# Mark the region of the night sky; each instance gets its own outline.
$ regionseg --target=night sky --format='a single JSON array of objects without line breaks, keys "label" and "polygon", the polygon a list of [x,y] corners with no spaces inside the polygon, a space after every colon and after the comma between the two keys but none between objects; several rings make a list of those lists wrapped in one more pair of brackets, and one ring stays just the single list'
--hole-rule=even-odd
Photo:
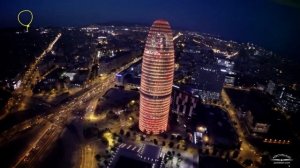
[{"label": "night sky", "polygon": [[226,39],[230,39],[242,42],[252,42],[283,55],[291,57],[300,56],[300,3],[292,3],[298,0],[163,0],[81,0],[0,0],[0,27],[18,27],[17,16],[18,12],[24,9],[30,9],[34,14],[33,27],[44,26],[73,26],[97,23],[114,22],[125,22],[146,24],[150,26],[155,19],[163,18],[168,20],[173,28],[178,28],[198,31],[218,35]]}]

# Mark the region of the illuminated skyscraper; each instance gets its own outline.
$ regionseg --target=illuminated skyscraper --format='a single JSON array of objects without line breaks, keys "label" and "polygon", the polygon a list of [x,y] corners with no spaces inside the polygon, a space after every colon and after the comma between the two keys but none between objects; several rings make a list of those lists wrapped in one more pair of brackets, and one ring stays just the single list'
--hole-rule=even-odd
[{"label": "illuminated skyscraper", "polygon": [[141,89],[140,90],[140,106],[139,125],[139,129],[144,132],[156,134],[166,131],[167,127],[170,108],[171,95],[173,82],[174,70],[174,48],[172,32],[170,26],[168,22],[164,20],[156,20],[151,27],[148,35],[144,51],[142,65]]}]

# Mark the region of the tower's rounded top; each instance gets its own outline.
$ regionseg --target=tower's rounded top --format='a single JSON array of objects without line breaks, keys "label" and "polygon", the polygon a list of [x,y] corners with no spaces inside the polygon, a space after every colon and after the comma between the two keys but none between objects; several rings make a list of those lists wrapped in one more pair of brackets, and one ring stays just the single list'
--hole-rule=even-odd
[{"label": "tower's rounded top", "polygon": [[154,25],[158,25],[156,24],[163,25],[168,25],[169,27],[169,22],[166,20],[162,19],[158,19],[154,21],[153,24]]}]

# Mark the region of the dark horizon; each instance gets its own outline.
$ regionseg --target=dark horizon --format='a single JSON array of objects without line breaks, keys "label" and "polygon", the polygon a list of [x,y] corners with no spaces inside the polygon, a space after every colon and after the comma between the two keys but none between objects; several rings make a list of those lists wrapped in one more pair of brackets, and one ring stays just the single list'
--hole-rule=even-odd
[{"label": "dark horizon", "polygon": [[93,0],[88,2],[78,1],[80,0],[70,1],[66,0],[46,2],[42,1],[36,2],[32,0],[24,1],[13,1],[0,2],[0,15],[1,19],[0,28],[16,27],[22,28],[17,21],[16,16],[19,11],[25,9],[29,9],[33,12],[34,16],[32,27],[46,27],[79,26],[111,22],[136,23],[141,23],[150,26],[154,20],[162,18],[169,21],[173,29],[185,29],[203,33],[207,33],[224,38],[224,39],[247,43],[248,42],[256,44],[274,52],[289,58],[299,57],[300,53],[300,42],[297,38],[300,37],[300,26],[298,22],[300,19],[300,5],[291,1],[269,0],[258,1],[260,0],[242,2],[237,0],[221,1],[216,0],[206,1],[198,1],[192,0],[185,4],[178,0],[165,2],[161,2],[157,0],[149,2],[147,1],[141,1],[133,3],[127,0],[121,1],[114,0],[102,2]]}]

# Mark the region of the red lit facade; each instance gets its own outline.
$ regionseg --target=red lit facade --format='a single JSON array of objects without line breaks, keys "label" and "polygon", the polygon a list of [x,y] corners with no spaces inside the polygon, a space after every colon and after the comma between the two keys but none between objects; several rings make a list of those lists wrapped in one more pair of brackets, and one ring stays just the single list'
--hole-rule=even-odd
[{"label": "red lit facade", "polygon": [[139,128],[142,132],[157,134],[166,131],[167,127],[170,108],[172,87],[173,83],[174,69],[174,48],[172,32],[170,26],[168,22],[163,20],[156,20],[151,27],[148,35],[144,51],[142,63],[142,72],[140,94],[140,107],[139,124]]}]

